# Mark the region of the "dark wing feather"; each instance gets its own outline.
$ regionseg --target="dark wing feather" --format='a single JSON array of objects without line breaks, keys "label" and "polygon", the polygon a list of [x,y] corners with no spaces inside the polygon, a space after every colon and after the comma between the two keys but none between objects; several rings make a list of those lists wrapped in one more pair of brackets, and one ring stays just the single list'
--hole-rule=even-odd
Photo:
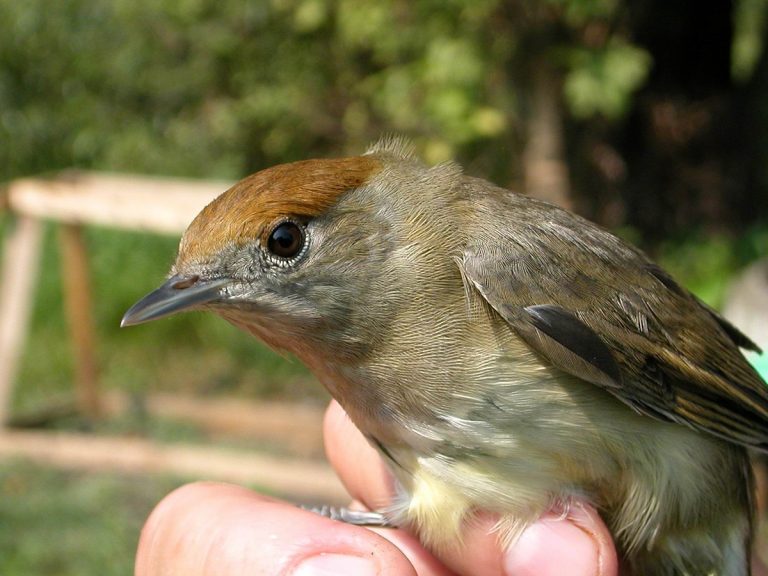
[{"label": "dark wing feather", "polygon": [[472,229],[476,236],[467,239],[461,265],[464,276],[532,348],[558,368],[602,387],[639,412],[658,418],[686,424],[734,442],[768,450],[768,388],[737,348],[758,349],[752,341],[683,288],[638,250],[593,224],[558,208],[496,188],[487,187],[488,200],[484,209],[468,207],[476,219]]},{"label": "dark wing feather", "polygon": [[[616,362],[611,351],[597,334],[565,309],[552,305],[537,305],[523,308],[524,315],[518,314],[514,324],[523,337],[535,348],[543,352],[547,357],[556,359],[555,364],[568,366],[570,372],[586,380],[599,384],[604,387],[617,389],[621,386],[622,376],[620,367]],[[512,316],[516,311],[507,308],[507,315]]]}]

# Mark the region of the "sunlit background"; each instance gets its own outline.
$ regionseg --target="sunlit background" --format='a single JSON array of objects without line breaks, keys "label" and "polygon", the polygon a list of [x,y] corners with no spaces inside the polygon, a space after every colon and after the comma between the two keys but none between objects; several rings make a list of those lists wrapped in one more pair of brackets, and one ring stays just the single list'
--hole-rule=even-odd
[{"label": "sunlit background", "polygon": [[[304,158],[358,154],[384,133],[408,136],[427,163],[459,160],[468,173],[571,208],[640,245],[711,306],[723,307],[733,281],[768,252],[768,0],[741,0],[703,4],[682,0],[255,0],[66,0],[0,0],[0,181],[72,169],[233,180],[270,165]],[[123,407],[98,420],[73,412],[73,359],[62,303],[56,224],[50,223],[46,234],[31,326],[13,395],[11,421],[16,427],[175,444],[227,445],[238,451],[257,448],[247,434],[228,436],[204,424],[150,414],[149,396],[293,403],[318,414],[327,398],[299,363],[280,358],[215,318],[191,315],[129,330],[117,329],[124,310],[161,280],[174,256],[177,238],[91,227],[85,229],[92,288],[100,387],[121,400]],[[139,527],[157,499],[188,476],[72,470],[17,458],[0,460],[0,575],[113,575],[130,573]],[[14,228],[14,215],[5,210],[0,217],[3,234]],[[262,445],[257,447],[279,455],[284,448]],[[756,313],[759,302],[737,303]],[[298,455],[319,458],[313,447]]]}]

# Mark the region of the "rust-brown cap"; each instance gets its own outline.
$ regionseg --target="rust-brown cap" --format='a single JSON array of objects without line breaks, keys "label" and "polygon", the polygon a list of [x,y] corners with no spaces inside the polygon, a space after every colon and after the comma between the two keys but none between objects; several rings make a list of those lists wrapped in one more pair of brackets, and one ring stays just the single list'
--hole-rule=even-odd
[{"label": "rust-brown cap", "polygon": [[287,216],[313,218],[323,213],[334,204],[342,193],[363,185],[381,169],[381,163],[375,156],[358,156],[338,159],[314,159],[275,166],[246,177],[205,207],[190,225],[185,233],[180,246],[177,266],[186,262],[203,261],[229,244],[241,245],[256,238],[266,242],[266,236],[275,222]]}]

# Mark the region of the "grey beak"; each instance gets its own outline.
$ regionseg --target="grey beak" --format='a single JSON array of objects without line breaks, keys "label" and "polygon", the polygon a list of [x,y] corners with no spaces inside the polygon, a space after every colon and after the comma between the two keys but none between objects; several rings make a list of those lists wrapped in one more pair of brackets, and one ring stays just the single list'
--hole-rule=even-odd
[{"label": "grey beak", "polygon": [[164,284],[141,299],[126,312],[121,321],[121,327],[136,325],[191,309],[198,305],[212,302],[218,298],[222,288],[232,281],[228,279],[203,280],[195,276],[190,276],[175,275],[168,279]]}]

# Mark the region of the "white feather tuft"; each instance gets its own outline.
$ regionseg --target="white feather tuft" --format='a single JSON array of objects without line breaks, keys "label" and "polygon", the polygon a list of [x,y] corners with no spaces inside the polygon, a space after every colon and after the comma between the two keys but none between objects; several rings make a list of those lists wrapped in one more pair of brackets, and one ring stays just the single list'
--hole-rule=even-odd
[{"label": "white feather tuft", "polygon": [[415,148],[412,142],[407,137],[392,134],[388,134],[381,137],[378,141],[368,148],[364,155],[368,155],[380,153],[387,153],[403,159],[411,159],[415,158]]}]

